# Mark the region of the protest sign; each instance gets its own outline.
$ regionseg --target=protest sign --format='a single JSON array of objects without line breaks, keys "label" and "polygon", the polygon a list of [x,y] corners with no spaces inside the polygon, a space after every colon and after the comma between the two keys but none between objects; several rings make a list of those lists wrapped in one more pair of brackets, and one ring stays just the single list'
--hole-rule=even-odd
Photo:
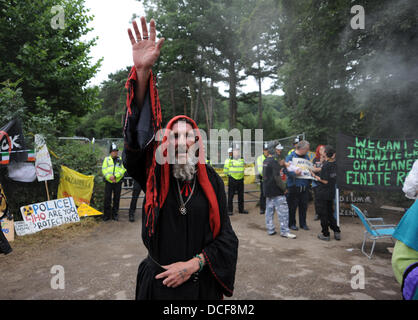
[{"label": "protest sign", "polygon": [[337,145],[337,183],[340,188],[345,188],[351,190],[361,189],[368,190],[400,190],[408,173],[412,168],[414,162],[418,157],[418,139],[387,139],[356,137],[339,134]]},{"label": "protest sign", "polygon": [[74,200],[77,206],[79,206],[83,203],[90,204],[91,197],[93,192],[94,182],[94,175],[87,176],[80,173],[65,166],[61,166],[60,182],[58,188],[58,198],[65,197],[73,197]]},{"label": "protest sign", "polygon": [[35,163],[36,175],[39,182],[43,181],[52,180],[54,179],[53,169],[51,159],[43,136],[39,134],[35,134],[35,148],[36,152]]},{"label": "protest sign", "polygon": [[78,213],[79,217],[94,216],[101,215],[104,214],[84,203],[78,207]]},{"label": "protest sign", "polygon": [[14,119],[1,128],[0,129],[0,165],[8,165],[11,161],[20,162],[28,160],[28,154],[25,145],[21,122],[19,119]]},{"label": "protest sign", "polygon": [[6,218],[0,220],[0,223],[2,231],[8,241],[10,242],[14,241],[14,225],[13,220],[9,220]]},{"label": "protest sign", "polygon": [[15,221],[15,230],[17,235],[21,236],[38,232],[44,229],[51,228],[64,224],[76,222],[80,221],[73,198],[69,197],[69,198],[58,199],[35,204],[24,206],[20,208],[23,219],[23,221]]},{"label": "protest sign", "polygon": [[303,179],[313,179],[313,178],[310,171],[311,170],[313,169],[313,165],[311,161],[302,158],[294,157],[292,160],[291,164],[291,168],[288,168],[289,171],[296,171],[294,170],[298,169],[302,170],[300,175],[296,175],[296,178]]}]

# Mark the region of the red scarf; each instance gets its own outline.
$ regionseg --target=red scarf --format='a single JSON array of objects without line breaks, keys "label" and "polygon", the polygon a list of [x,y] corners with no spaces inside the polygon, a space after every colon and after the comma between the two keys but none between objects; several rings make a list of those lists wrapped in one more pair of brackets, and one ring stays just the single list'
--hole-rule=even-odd
[{"label": "red scarf", "polygon": [[[167,196],[170,184],[170,167],[168,163],[161,165],[161,175],[159,189],[155,173],[156,164],[156,160],[155,156],[159,143],[154,140],[152,152],[152,156],[147,161],[147,175],[145,213],[147,217],[146,222],[149,238],[155,233],[156,215],[163,206]],[[197,179],[207,198],[209,203],[209,222],[214,239],[219,234],[220,228],[220,216],[218,203],[216,195],[212,185],[208,177],[205,162],[205,156],[202,137],[196,123],[190,118],[184,115],[180,115],[171,119],[167,125],[162,141],[162,143],[167,143],[170,130],[172,130],[174,123],[182,119],[186,119],[192,126],[196,134],[199,147],[199,161],[197,165]],[[162,119],[160,103],[154,79],[151,72],[149,87],[150,89],[153,128],[155,135],[161,128]],[[136,70],[133,66],[126,84],[128,90],[127,101],[128,114],[131,115],[131,106],[134,96],[134,86],[137,79]]]}]

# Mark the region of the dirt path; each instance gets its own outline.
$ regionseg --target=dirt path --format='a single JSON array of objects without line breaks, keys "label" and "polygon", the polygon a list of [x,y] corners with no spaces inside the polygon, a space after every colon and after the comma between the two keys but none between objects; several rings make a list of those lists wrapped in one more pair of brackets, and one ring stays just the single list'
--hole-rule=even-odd
[{"label": "dirt path", "polygon": [[[391,264],[391,255],[386,248],[394,245],[389,241],[382,241],[377,243],[373,259],[369,260],[360,251],[363,233],[363,228],[359,220],[348,217],[341,217],[342,241],[323,242],[315,238],[320,230],[319,221],[313,221],[313,207],[311,202],[308,213],[308,223],[310,231],[301,230],[295,232],[299,238],[292,240],[266,234],[264,216],[259,214],[255,204],[247,205],[250,215],[234,214],[231,219],[235,231],[240,241],[239,254],[234,295],[233,299],[401,299],[400,288],[393,275]],[[82,232],[79,236],[66,238],[27,248],[16,247],[12,241],[14,252],[6,256],[0,256],[0,299],[134,299],[136,273],[139,262],[145,257],[146,251],[140,238],[139,209],[135,223],[128,222],[127,211],[122,211],[118,222],[99,222],[87,232]],[[65,290],[51,288],[51,268],[55,265],[61,265],[65,271]],[[351,288],[351,279],[356,275],[351,273],[352,266],[360,266],[364,269],[365,279],[365,289],[356,289]],[[399,222],[400,215],[390,215],[387,222]],[[128,204],[122,203],[122,207]]]}]

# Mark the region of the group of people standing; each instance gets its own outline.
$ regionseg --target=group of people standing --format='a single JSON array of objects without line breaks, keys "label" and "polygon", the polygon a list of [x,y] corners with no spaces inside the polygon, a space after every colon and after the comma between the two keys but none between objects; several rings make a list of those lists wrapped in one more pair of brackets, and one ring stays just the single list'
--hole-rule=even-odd
[{"label": "group of people standing", "polygon": [[[264,144],[263,149],[263,154],[258,157],[256,164],[258,178],[260,182],[260,214],[265,214],[266,225],[268,234],[272,235],[276,234],[273,217],[275,208],[280,222],[280,235],[287,238],[297,238],[290,230],[297,231],[296,214],[298,208],[299,228],[309,230],[306,220],[306,216],[311,189],[313,189],[315,205],[316,219],[321,221],[322,232],[317,236],[321,240],[330,241],[330,235],[329,228],[333,231],[335,240],[341,240],[341,232],[336,222],[333,206],[335,197],[336,173],[335,151],[333,147],[321,145],[316,148],[315,158],[311,156],[309,141],[296,139],[294,143],[294,149],[290,150],[285,159],[281,155],[283,148],[282,144],[272,145]],[[295,157],[311,161],[313,166],[309,177],[302,175],[302,170],[292,164]]]}]

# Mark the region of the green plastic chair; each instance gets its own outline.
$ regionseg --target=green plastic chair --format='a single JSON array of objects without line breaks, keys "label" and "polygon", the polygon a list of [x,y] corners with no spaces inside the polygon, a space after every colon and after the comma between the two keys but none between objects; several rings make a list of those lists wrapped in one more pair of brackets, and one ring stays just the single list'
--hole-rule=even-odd
[{"label": "green plastic chair", "polygon": [[[393,240],[392,236],[395,230],[396,226],[392,224],[390,225],[385,225],[383,219],[384,218],[367,218],[364,214],[359,208],[354,205],[351,205],[355,212],[362,222],[366,230],[364,234],[364,237],[361,250],[363,254],[365,254],[371,260],[375,246],[376,241],[382,239],[389,239]],[[373,241],[371,251],[368,255],[365,250],[365,245],[368,238]],[[371,224],[375,221],[380,221],[382,224]]]}]

